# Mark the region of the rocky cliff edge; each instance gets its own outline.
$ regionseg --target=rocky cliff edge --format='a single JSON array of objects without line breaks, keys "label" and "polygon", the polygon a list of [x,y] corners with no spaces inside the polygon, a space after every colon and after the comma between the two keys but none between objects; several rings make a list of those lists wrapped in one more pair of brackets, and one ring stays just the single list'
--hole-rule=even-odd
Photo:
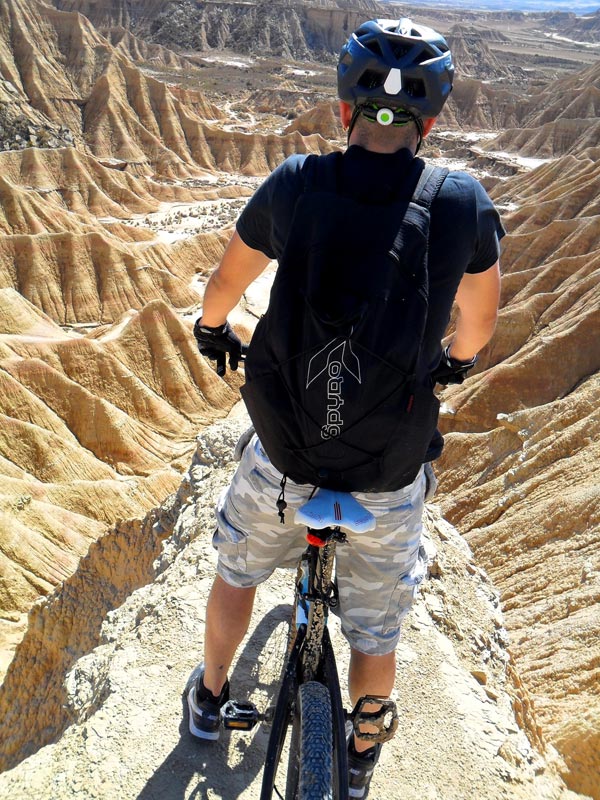
[{"label": "rocky cliff edge", "polygon": [[[248,422],[243,412],[209,428],[199,437],[196,453],[178,492],[142,522],[121,522],[94,545],[73,576],[31,610],[27,634],[18,649],[0,693],[2,728],[0,795],[14,799],[123,798],[174,800],[187,797],[258,798],[268,730],[260,729],[253,735],[223,735],[218,743],[206,747],[188,734],[184,690],[202,651],[205,601],[214,575],[215,554],[211,546],[212,505],[233,472],[232,451],[237,438]],[[558,776],[556,754],[542,742],[531,703],[511,663],[497,593],[455,529],[431,505],[426,512],[431,572],[407,621],[398,654],[396,694],[400,717],[399,733],[385,749],[371,791],[373,798],[505,798],[575,800]],[[259,589],[252,623],[231,677],[235,696],[252,699],[262,710],[272,702],[277,687],[294,576],[282,570]],[[334,619],[331,623],[340,672],[345,675],[348,651]]]}]

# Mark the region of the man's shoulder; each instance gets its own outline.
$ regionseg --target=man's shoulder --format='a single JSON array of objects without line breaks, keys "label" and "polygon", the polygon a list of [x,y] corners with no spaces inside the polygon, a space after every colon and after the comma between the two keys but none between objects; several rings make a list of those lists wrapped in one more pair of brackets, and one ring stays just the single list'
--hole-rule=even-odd
[{"label": "man's shoulder", "polygon": [[279,165],[274,169],[270,176],[270,180],[274,180],[283,183],[289,182],[294,183],[301,180],[303,171],[305,168],[306,160],[310,157],[306,154],[295,154],[288,157]]},{"label": "man's shoulder", "polygon": [[305,180],[306,176],[313,171],[325,169],[329,165],[337,161],[341,154],[336,151],[326,154],[295,154],[288,157],[277,167],[271,175],[271,177],[283,182],[287,181],[294,182],[299,182]]},{"label": "man's shoulder", "polygon": [[493,204],[485,189],[478,179],[469,173],[461,170],[451,170],[447,175],[432,207],[433,215],[448,214],[472,217],[477,215],[483,210],[493,210]]},{"label": "man's shoulder", "polygon": [[288,157],[276,167],[260,185],[246,207],[246,215],[252,215],[258,210],[262,211],[266,209],[275,210],[293,200],[302,190],[304,180],[303,171],[308,156],[304,154],[295,154]]},{"label": "man's shoulder", "polygon": [[450,170],[447,175],[440,191],[441,198],[455,198],[457,197],[474,199],[478,194],[485,191],[479,181],[472,175],[466,171],[458,170]]}]

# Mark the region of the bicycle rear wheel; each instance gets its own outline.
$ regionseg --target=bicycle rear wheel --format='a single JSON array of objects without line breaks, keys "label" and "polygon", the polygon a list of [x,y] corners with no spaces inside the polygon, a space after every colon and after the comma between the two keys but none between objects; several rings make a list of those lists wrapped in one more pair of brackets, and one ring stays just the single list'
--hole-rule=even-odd
[{"label": "bicycle rear wheel", "polygon": [[332,716],[330,695],[326,686],[314,681],[299,685],[290,751],[286,789],[286,800],[332,800],[333,796]]},{"label": "bicycle rear wheel", "polygon": [[348,760],[346,730],[346,717],[342,700],[334,652],[329,635],[329,631],[325,628],[323,640],[322,673],[322,681],[328,688],[331,700],[333,751],[333,766],[334,770],[333,779],[334,800],[348,800],[349,795],[348,776]]},{"label": "bicycle rear wheel", "polygon": [[285,668],[281,686],[276,705],[266,755],[261,791],[260,800],[271,800],[275,787],[275,783],[288,728],[292,719],[298,684],[298,665],[299,655],[306,631],[306,626],[300,626]]}]

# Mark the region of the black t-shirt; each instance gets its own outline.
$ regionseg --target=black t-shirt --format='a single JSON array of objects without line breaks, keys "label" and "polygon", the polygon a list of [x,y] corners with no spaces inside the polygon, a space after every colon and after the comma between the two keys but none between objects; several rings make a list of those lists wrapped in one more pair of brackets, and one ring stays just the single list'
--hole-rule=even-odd
[{"label": "black t-shirt", "polygon": [[[424,355],[432,370],[439,362],[442,338],[448,323],[453,300],[463,274],[484,272],[495,264],[499,256],[499,241],[505,232],[493,203],[479,182],[464,171],[452,171],[447,176],[431,208],[428,267],[429,271],[429,310],[424,346]],[[237,222],[237,230],[244,243],[273,259],[280,258],[288,236],[296,202],[304,187],[302,168],[306,155],[295,155],[290,157],[269,176],[251,198]],[[374,153],[354,144],[343,154],[341,174],[342,191],[364,199],[377,198],[377,202],[385,202],[387,197],[393,198],[403,181],[413,157],[409,150],[404,149],[392,154]],[[376,237],[377,231],[358,230],[339,232],[344,236]]]}]

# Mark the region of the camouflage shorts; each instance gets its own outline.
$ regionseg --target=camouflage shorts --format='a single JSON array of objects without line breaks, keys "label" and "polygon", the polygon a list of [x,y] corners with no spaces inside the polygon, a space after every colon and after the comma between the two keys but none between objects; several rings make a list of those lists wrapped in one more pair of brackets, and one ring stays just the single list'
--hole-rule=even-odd
[{"label": "camouflage shorts", "polygon": [[[426,573],[426,558],[421,542],[423,501],[426,481],[422,470],[413,484],[395,492],[353,494],[377,518],[375,531],[361,534],[349,533],[347,542],[336,549],[336,572],[340,603],[339,608],[343,632],[352,647],[367,654],[382,655],[392,651],[399,640],[401,622],[411,606],[417,588]],[[294,567],[306,546],[306,528],[293,523],[295,509],[308,500],[312,486],[296,484],[288,479],[285,491],[285,524],[280,523],[275,505],[280,493],[281,474],[271,464],[255,435],[244,450],[239,467],[228,489],[223,492],[216,506],[217,526],[213,542],[218,551],[218,572],[227,583],[239,587],[255,586],[268,578],[276,567]]]}]

